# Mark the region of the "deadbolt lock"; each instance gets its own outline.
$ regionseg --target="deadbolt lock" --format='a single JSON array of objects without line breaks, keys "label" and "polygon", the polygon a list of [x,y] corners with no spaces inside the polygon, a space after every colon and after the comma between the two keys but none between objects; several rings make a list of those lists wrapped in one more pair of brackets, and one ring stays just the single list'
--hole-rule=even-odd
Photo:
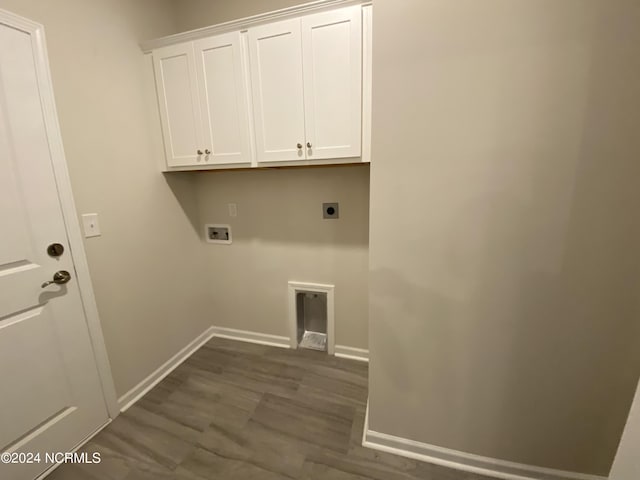
[{"label": "deadbolt lock", "polygon": [[58,257],[62,255],[64,251],[64,247],[62,244],[58,243],[51,243],[47,248],[47,252],[49,256],[54,257]]}]

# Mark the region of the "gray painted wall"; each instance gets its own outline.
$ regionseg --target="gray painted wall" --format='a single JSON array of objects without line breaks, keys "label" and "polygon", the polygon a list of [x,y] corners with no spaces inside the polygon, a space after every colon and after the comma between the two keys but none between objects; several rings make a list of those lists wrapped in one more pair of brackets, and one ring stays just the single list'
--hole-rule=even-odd
[{"label": "gray painted wall", "polygon": [[33,0],[0,0],[0,7],[44,24],[60,123],[78,213],[98,212],[102,236],[85,240],[85,244],[98,307],[117,392],[121,396],[170,358],[209,326],[209,304],[201,256],[202,243],[184,211],[196,213],[191,179],[185,176],[164,177],[158,170],[163,148],[158,119],[149,115],[155,98],[147,82],[152,66],[141,52],[137,42],[175,32],[172,11],[168,2],[160,0],[63,0],[52,2]]},{"label": "gray painted wall", "polygon": [[[215,309],[212,313],[215,325],[289,337],[287,281],[335,284],[335,344],[367,349],[368,328],[368,232],[369,166],[354,166],[203,173],[198,175],[196,192],[198,201],[200,223],[229,223],[232,227],[233,245],[207,245],[202,260],[209,272],[209,294],[214,300]],[[322,219],[322,203],[335,201],[340,203],[340,219]],[[237,203],[238,217],[229,217],[227,203]]]},{"label": "gray painted wall", "polygon": [[178,32],[191,30],[255,15],[301,4],[307,2],[295,0],[179,0],[172,0],[175,21]]},{"label": "gray painted wall", "polygon": [[640,170],[640,7],[637,1],[555,0],[520,1],[504,0],[374,0],[373,162],[371,168],[370,281],[370,429],[385,433],[489,457],[566,470],[606,475],[612,462],[640,372],[640,248],[639,186]]}]

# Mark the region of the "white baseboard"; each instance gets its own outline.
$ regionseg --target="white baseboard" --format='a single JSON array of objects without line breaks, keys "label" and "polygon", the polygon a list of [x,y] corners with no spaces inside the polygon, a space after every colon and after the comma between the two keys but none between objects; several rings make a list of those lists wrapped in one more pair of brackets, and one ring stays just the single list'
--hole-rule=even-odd
[{"label": "white baseboard", "polygon": [[421,461],[459,470],[506,480],[607,480],[608,477],[553,469],[506,461],[489,457],[471,454],[373,431],[369,429],[369,403],[367,407],[363,437],[363,446]]},{"label": "white baseboard", "polygon": [[[124,412],[186,360],[198,349],[212,338],[217,337],[283,348],[290,348],[290,338],[287,337],[222,327],[212,326],[200,335],[125,394],[118,399],[119,412]],[[357,348],[341,346],[336,346],[335,356],[364,361],[368,361],[368,351]]]},{"label": "white baseboard", "polygon": [[[241,341],[285,348],[291,348],[291,344],[290,337],[281,336],[228,328],[222,327],[212,327],[214,332],[213,336],[218,337]],[[368,362],[369,351],[364,349],[339,345],[335,345],[335,356],[345,358],[361,361]]]},{"label": "white baseboard", "polygon": [[153,372],[125,394],[118,399],[118,404],[121,412],[124,412],[155,386],[215,335],[215,331],[214,327],[210,327]]},{"label": "white baseboard", "polygon": [[290,339],[289,337],[266,334],[222,327],[212,327],[213,336],[252,343],[285,348],[290,348]]},{"label": "white baseboard", "polygon": [[369,351],[365,349],[358,348],[345,346],[341,345],[335,345],[335,356],[359,361],[368,362],[369,360]]},{"label": "white baseboard", "polygon": [[[363,430],[362,437],[362,445],[365,446],[367,433],[369,430],[369,397],[367,397],[367,400],[365,414]],[[376,448],[374,447],[369,447],[372,448]]]}]

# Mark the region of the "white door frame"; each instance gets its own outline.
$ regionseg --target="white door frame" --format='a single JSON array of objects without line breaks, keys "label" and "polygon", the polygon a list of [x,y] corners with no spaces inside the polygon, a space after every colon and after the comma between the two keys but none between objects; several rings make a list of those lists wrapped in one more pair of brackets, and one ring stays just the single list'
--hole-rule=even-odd
[{"label": "white door frame", "polygon": [[56,109],[49,65],[43,25],[0,9],[0,23],[26,33],[30,35],[38,85],[40,92],[45,127],[47,133],[52,165],[71,254],[73,261],[81,299],[103,392],[105,403],[109,415],[113,420],[119,413],[118,403],[94,294],[71,186]]},{"label": "white door frame", "polygon": [[609,480],[634,480],[639,478],[640,472],[640,384],[639,382],[636,392],[614,461],[609,476]]}]

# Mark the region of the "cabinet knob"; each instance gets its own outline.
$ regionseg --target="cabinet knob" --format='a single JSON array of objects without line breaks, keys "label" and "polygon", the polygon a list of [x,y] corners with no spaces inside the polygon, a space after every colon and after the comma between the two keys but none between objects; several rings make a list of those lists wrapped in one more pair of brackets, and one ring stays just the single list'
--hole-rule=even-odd
[{"label": "cabinet knob", "polygon": [[298,149],[302,149],[303,147],[301,143],[298,143],[297,146]]},{"label": "cabinet knob", "polygon": [[205,149],[205,154],[208,155],[212,152],[208,149]]},{"label": "cabinet knob", "polygon": [[307,148],[312,148],[312,146],[311,142],[307,142]]},{"label": "cabinet knob", "polygon": [[201,155],[204,153],[202,151],[198,149],[197,151],[197,155]]}]

